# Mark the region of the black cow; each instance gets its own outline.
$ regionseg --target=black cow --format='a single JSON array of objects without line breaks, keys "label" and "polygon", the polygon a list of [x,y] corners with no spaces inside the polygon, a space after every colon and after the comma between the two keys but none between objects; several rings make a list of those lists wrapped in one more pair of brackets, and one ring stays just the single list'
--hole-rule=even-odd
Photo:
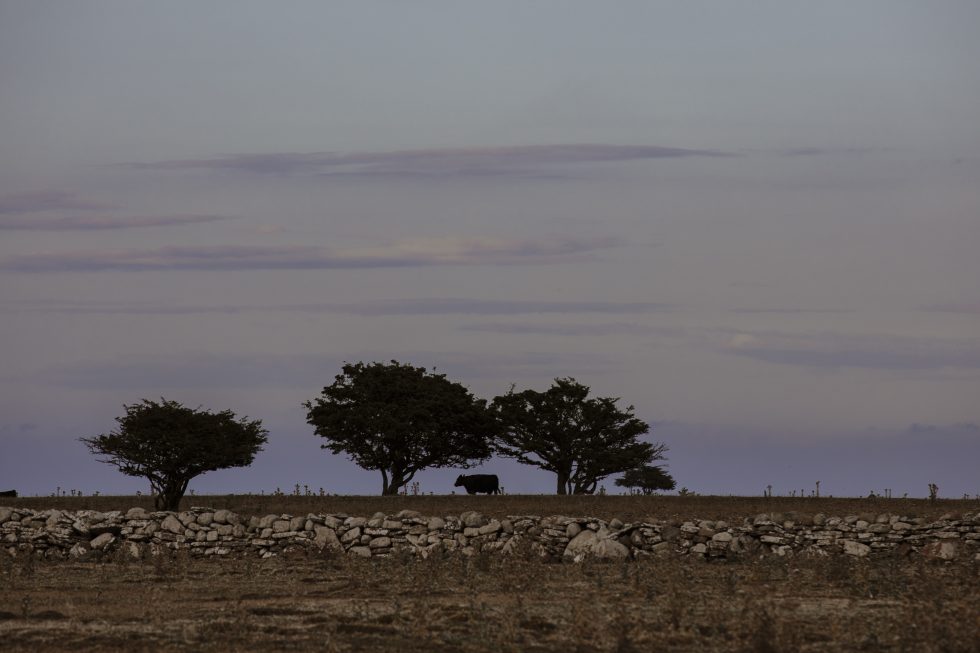
[{"label": "black cow", "polygon": [[16,498],[18,495],[16,490],[9,490],[7,491],[0,491],[0,497],[5,498]]},{"label": "black cow", "polygon": [[453,487],[458,487],[463,486],[468,494],[484,493],[489,494],[500,494],[499,481],[498,477],[494,475],[478,474],[480,475],[459,475]]}]

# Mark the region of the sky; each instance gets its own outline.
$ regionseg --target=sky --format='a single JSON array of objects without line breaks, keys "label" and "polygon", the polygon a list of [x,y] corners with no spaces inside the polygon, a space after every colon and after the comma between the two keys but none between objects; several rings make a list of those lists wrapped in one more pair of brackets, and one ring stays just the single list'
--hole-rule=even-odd
[{"label": "sky", "polygon": [[[297,485],[339,494],[378,494],[381,477],[321,448],[301,406],[333,381],[343,362],[397,360],[444,373],[487,400],[513,387],[544,390],[557,377],[574,377],[600,396],[617,397],[653,426],[648,438],[669,446],[667,465],[680,487],[707,494],[809,493],[820,480],[822,494],[926,496],[933,481],[947,498],[980,492],[980,128],[980,4],[964,1],[532,2],[256,1],[0,0],[0,488],[41,495],[67,489],[112,494],[146,491],[146,484],[97,461],[77,439],[111,431],[124,405],[161,397],[262,420],[271,435],[251,467],[213,472],[190,483],[196,493],[292,491]],[[498,475],[509,493],[553,493],[554,475],[496,458],[475,469]],[[449,493],[459,468],[420,473],[422,492]]]}]

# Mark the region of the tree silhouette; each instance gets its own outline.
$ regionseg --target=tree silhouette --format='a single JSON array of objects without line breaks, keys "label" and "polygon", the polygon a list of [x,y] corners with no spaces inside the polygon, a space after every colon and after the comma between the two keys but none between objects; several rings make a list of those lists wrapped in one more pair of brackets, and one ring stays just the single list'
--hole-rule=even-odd
[{"label": "tree silhouette", "polygon": [[677,484],[671,475],[658,466],[647,465],[642,467],[627,470],[622,478],[616,480],[615,485],[622,487],[626,487],[630,489],[636,489],[647,495],[659,490],[673,490]]},{"label": "tree silhouette", "polygon": [[391,363],[345,364],[333,384],[323,389],[321,396],[304,404],[308,411],[307,420],[328,443],[321,445],[336,454],[345,453],[361,468],[380,471],[382,478],[382,495],[392,495],[413,479],[417,472],[430,467],[470,467],[473,462],[489,458],[496,423],[487,410],[485,401],[474,397],[464,386],[450,381],[442,374],[429,373],[423,368],[391,361]]},{"label": "tree silhouette", "polygon": [[95,454],[105,456],[101,461],[114,465],[125,475],[147,478],[155,494],[155,504],[158,510],[177,510],[190,480],[203,473],[225,468],[248,466],[266,442],[268,432],[261,427],[261,421],[237,420],[231,411],[214,412],[188,408],[177,402],[162,399],[159,403],[144,399],[141,403],[124,406],[125,414],[116,418],[118,426],[114,431],[89,438],[79,438]]},{"label": "tree silhouette", "polygon": [[640,442],[637,438],[649,431],[649,425],[633,415],[633,405],[621,410],[616,407],[617,398],[588,398],[590,389],[571,378],[556,378],[551,388],[541,393],[531,389],[516,393],[513,388],[506,394],[495,398],[491,406],[501,426],[494,447],[497,454],[556,473],[558,494],[592,494],[599,481],[613,474],[636,468],[663,457],[665,445]]}]

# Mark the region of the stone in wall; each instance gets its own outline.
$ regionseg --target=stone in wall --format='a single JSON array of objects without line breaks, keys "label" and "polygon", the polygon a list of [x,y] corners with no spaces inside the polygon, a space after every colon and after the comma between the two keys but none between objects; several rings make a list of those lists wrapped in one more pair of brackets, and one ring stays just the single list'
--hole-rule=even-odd
[{"label": "stone in wall", "polygon": [[213,556],[248,555],[271,557],[290,551],[317,551],[327,549],[364,557],[387,556],[402,550],[424,558],[438,551],[472,554],[480,550],[506,555],[525,550],[550,558],[578,562],[589,558],[617,560],[647,556],[693,556],[711,559],[750,555],[848,555],[856,557],[918,554],[939,560],[973,559],[980,555],[980,514],[947,515],[931,524],[920,518],[888,514],[832,516],[771,513],[756,515],[737,527],[723,521],[695,520],[672,523],[624,523],[616,518],[608,522],[592,517],[522,515],[493,520],[475,512],[442,516],[424,516],[415,511],[402,511],[393,516],[377,513],[369,518],[337,514],[272,514],[244,519],[231,511],[197,507],[179,513],[151,512],[136,508],[123,512],[32,510],[0,506],[0,547],[13,555],[26,553],[45,558],[85,557],[120,550],[135,556],[185,548],[193,555]]}]

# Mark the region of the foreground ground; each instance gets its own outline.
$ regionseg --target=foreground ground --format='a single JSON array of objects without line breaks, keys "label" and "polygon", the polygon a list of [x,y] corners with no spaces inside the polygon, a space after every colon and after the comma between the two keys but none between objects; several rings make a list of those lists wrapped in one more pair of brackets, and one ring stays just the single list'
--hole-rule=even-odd
[{"label": "foreground ground", "polygon": [[468,651],[854,651],[980,651],[980,580],[975,562],[936,564],[920,560],[854,560],[842,557],[814,560],[774,558],[718,564],[670,559],[618,564],[546,564],[529,557],[484,557],[417,560],[334,558],[195,560],[180,556],[132,562],[42,563],[4,557],[0,569],[0,643],[4,651],[185,650]]},{"label": "foreground ground", "polygon": [[[456,651],[889,651],[980,651],[980,565],[970,558],[945,563],[905,557],[756,558],[714,563],[693,559],[648,559],[624,563],[547,564],[530,554],[412,559],[399,557],[367,560],[338,555],[204,561],[179,554],[130,561],[121,555],[90,562],[47,562],[0,556],[0,649],[6,651],[197,650]],[[705,498],[557,497],[448,497],[354,498],[196,497],[191,502],[255,513],[346,512],[357,515],[410,508],[433,514],[479,509],[487,513],[587,514],[628,519],[698,517],[731,519],[767,510],[843,513],[888,512],[929,517],[935,512],[976,511],[976,502],[929,502]],[[49,499],[19,499],[37,507],[126,508],[139,504],[133,497],[56,501]]]}]

